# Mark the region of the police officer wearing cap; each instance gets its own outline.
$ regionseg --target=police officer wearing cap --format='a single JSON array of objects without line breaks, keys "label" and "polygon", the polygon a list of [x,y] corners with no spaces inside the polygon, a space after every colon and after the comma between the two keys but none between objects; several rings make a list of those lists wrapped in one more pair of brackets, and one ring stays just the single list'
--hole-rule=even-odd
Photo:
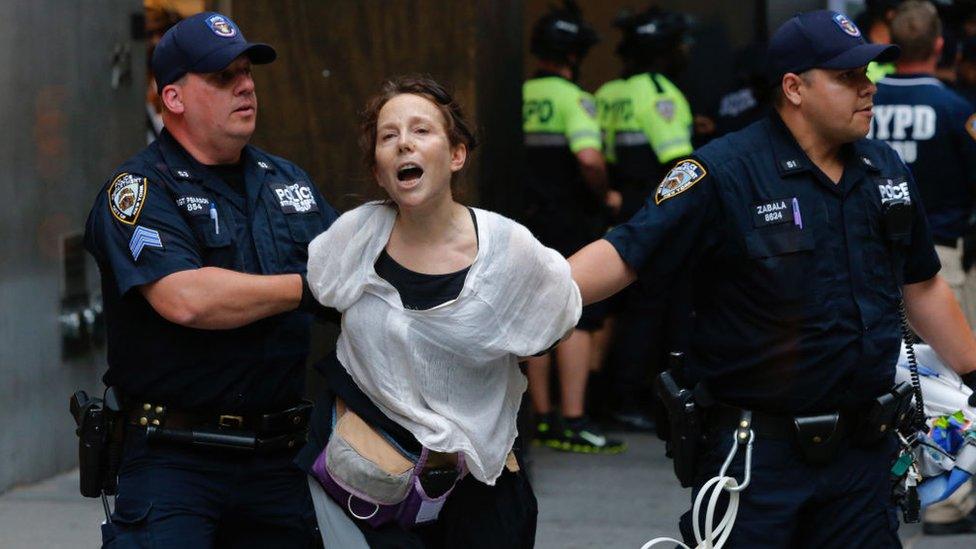
[{"label": "police officer wearing cap", "polygon": [[[865,77],[866,66],[871,60],[887,61],[898,55],[896,46],[866,44],[857,27],[844,15],[824,10],[796,15],[779,28],[769,43],[776,109],[767,118],[712,142],[674,166],[638,215],[569,259],[586,303],[607,297],[639,277],[666,286],[684,266],[693,274],[695,315],[692,341],[682,372],[702,408],[706,437],[692,482],[696,495],[706,480],[717,475],[733,443],[731,434],[749,410],[755,435],[750,484],[741,494],[729,545],[737,547],[898,547],[897,517],[891,503],[889,472],[894,444],[889,430],[873,425],[867,413],[875,399],[892,389],[901,336],[899,306],[903,298],[911,326],[956,370],[962,373],[976,369],[976,344],[950,289],[937,273],[940,267],[919,192],[910,172],[886,144],[864,138],[869,128],[875,86]],[[727,472],[743,482],[744,452],[738,453]],[[691,512],[681,518],[684,537],[691,542]]]},{"label": "police officer wearing cap", "polygon": [[[525,150],[525,207],[519,218],[541,242],[568,257],[607,230],[607,207],[619,208],[619,193],[609,191],[594,98],[575,83],[582,60],[597,40],[597,34],[584,19],[575,1],[566,0],[563,7],[554,9],[536,22],[531,34],[531,51],[538,60],[539,72],[523,84],[523,126]],[[537,440],[550,447],[568,451],[617,453],[625,448],[621,442],[607,439],[583,412],[593,343],[592,334],[602,326],[605,309],[602,305],[585,308],[577,328],[556,350],[560,371],[562,417],[558,418],[553,411],[549,393],[549,353],[528,360],[529,391],[536,411],[540,416],[537,426]]]},{"label": "police officer wearing cap", "polygon": [[166,125],[159,139],[121,165],[96,198],[87,223],[86,246],[100,266],[107,324],[109,368],[103,380],[123,393],[126,424],[115,509],[110,522],[102,526],[105,547],[314,547],[318,539],[305,476],[292,462],[304,440],[308,410],[302,399],[311,314],[296,309],[313,301],[304,281],[308,242],[330,225],[337,215],[301,168],[248,144],[255,127],[258,103],[250,67],[274,61],[276,50],[265,44],[249,43],[228,16],[203,12],[180,22],[164,35],[151,58]]}]

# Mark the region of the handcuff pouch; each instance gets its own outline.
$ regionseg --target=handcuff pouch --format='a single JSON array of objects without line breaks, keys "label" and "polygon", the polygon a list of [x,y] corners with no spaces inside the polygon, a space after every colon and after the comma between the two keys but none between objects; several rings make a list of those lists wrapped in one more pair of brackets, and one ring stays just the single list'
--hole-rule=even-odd
[{"label": "handcuff pouch", "polygon": [[838,452],[843,435],[839,413],[811,416],[798,416],[794,418],[794,424],[796,431],[796,441],[800,451],[807,463],[811,465],[824,465],[832,461]]}]

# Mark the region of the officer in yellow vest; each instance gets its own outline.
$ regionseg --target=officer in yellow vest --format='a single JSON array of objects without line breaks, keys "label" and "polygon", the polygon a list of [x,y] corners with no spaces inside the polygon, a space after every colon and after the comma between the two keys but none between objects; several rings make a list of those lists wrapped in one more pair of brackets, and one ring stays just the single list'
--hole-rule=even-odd
[{"label": "officer in yellow vest", "polygon": [[[616,50],[624,65],[622,77],[602,85],[596,95],[611,186],[622,194],[622,206],[617,220],[625,221],[637,212],[674,162],[692,153],[692,113],[684,94],[667,76],[680,72],[687,61],[690,42],[688,38],[689,22],[685,15],[652,7],[644,11],[619,18],[614,23],[623,36]],[[662,367],[669,351],[681,349],[679,333],[689,312],[681,283],[666,288],[647,286],[638,281],[627,290],[625,298],[619,301],[607,371],[614,404],[611,416],[617,423],[634,430],[650,430],[655,427],[650,415],[648,391],[651,374]]]},{"label": "officer in yellow vest", "polygon": [[617,50],[624,64],[623,77],[604,84],[596,93],[600,123],[604,138],[604,148],[611,175],[611,185],[622,193],[624,202],[619,216],[626,220],[641,207],[645,198],[675,160],[691,154],[692,112],[684,95],[664,73],[674,74],[686,61],[688,44],[686,40],[688,23],[684,15],[652,7],[646,11],[619,19],[614,23],[624,34]]},{"label": "officer in yellow vest", "polygon": [[[524,209],[520,219],[543,243],[568,256],[605,232],[608,222],[607,209],[619,208],[619,193],[609,192],[594,98],[575,83],[580,63],[588,51],[598,40],[596,33],[584,20],[575,1],[567,0],[562,8],[555,9],[538,20],[532,30],[531,51],[538,61],[538,72],[523,85],[523,127],[526,152]],[[548,389],[550,358],[548,354],[530,359],[528,368],[529,388],[535,410],[539,415],[536,440],[555,449],[591,453],[615,453],[624,449],[623,443],[608,439],[584,414],[584,399],[588,377],[593,332],[602,326],[602,306],[586,307],[574,333],[555,350],[560,370],[561,400],[561,419],[554,413]]]},{"label": "officer in yellow vest", "polygon": [[[890,23],[894,16],[896,10],[903,0],[865,0],[865,8],[855,20],[857,27],[864,30],[866,40],[871,43],[880,44],[891,44]],[[872,82],[876,83],[885,77],[895,73],[896,69],[893,62],[880,63],[873,60],[867,67],[867,76]]]}]

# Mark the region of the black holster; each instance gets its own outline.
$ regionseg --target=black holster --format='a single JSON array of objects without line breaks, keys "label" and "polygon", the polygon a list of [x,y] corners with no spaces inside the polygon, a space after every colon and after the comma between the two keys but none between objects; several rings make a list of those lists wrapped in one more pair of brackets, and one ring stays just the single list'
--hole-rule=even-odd
[{"label": "black holster", "polygon": [[694,394],[691,390],[679,387],[670,369],[659,374],[655,384],[657,392],[667,411],[670,427],[670,438],[667,443],[667,455],[673,459],[675,473],[682,487],[690,487],[694,485],[703,432],[701,412],[694,400]]},{"label": "black holster", "polygon": [[859,439],[865,443],[876,443],[890,433],[894,429],[910,432],[914,417],[914,410],[912,405],[913,389],[911,382],[902,382],[875,399],[865,417],[859,433]]},{"label": "black holster", "polygon": [[122,454],[122,436],[124,424],[119,398],[114,388],[107,388],[104,398],[90,398],[85,391],[78,391],[70,398],[69,407],[77,426],[76,433],[79,438],[79,463],[80,491],[83,496],[93,498],[117,493],[117,476]]}]

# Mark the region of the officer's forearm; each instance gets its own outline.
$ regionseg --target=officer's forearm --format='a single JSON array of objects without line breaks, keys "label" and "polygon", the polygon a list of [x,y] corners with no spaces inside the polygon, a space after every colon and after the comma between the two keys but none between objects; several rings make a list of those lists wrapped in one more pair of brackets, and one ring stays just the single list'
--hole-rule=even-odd
[{"label": "officer's forearm", "polygon": [[188,327],[202,329],[228,329],[240,327],[270,316],[295,309],[299,304],[302,293],[301,277],[296,274],[272,275],[254,275],[212,267],[205,267],[170,274],[154,282],[141,287],[141,291],[156,312],[171,322]]},{"label": "officer's forearm", "polygon": [[904,296],[909,320],[913,328],[939,355],[952,369],[961,374],[976,371],[976,341],[951,289],[941,277],[936,276],[929,280],[904,286]]},{"label": "officer's forearm", "polygon": [[636,273],[623,260],[612,245],[607,240],[601,239],[588,245],[569,258],[573,278],[579,287],[584,305],[603,300],[615,294],[636,280]]}]

